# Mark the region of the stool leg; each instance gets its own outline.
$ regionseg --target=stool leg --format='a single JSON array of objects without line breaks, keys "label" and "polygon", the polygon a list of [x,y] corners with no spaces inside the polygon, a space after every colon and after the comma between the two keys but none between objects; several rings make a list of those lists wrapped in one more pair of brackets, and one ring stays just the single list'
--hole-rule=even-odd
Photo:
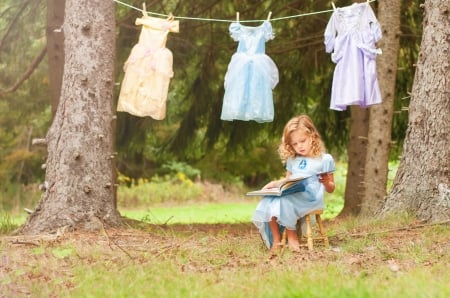
[{"label": "stool leg", "polygon": [[303,235],[301,234],[303,234],[302,231],[302,222],[301,217],[297,222],[297,232],[299,243],[301,243]]},{"label": "stool leg", "polygon": [[313,242],[312,235],[311,224],[310,215],[306,215],[305,217],[306,223],[306,229],[307,245],[309,250],[313,250]]},{"label": "stool leg", "polygon": [[319,226],[319,230],[321,235],[321,237],[323,241],[325,246],[328,247],[329,245],[328,239],[325,232],[321,218],[320,214],[316,214],[316,220]]},{"label": "stool leg", "polygon": [[281,243],[282,246],[286,245],[287,241],[287,234],[286,229],[285,227],[282,234]]}]

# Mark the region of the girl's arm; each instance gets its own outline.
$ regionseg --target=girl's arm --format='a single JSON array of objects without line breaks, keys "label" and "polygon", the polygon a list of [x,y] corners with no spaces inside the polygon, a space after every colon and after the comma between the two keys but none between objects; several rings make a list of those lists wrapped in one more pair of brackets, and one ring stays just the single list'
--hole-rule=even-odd
[{"label": "girl's arm", "polygon": [[319,181],[324,185],[325,189],[326,192],[331,193],[333,192],[335,188],[334,177],[333,173],[324,173],[326,174],[321,174],[319,177]]}]

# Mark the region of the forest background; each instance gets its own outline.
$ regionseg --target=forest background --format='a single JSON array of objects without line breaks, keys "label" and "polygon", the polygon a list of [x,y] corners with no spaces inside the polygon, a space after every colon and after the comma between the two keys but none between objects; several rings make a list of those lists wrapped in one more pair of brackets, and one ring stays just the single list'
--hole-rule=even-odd
[{"label": "forest background", "polygon": [[[348,146],[354,113],[329,111],[329,94],[334,66],[323,49],[323,32],[331,11],[330,1],[148,1],[147,10],[169,14],[234,20],[238,10],[241,20],[266,19],[270,6],[276,38],[267,44],[267,52],[280,68],[280,83],[274,91],[276,115],[274,123],[222,122],[219,118],[223,93],[223,77],[236,45],[228,35],[228,23],[181,19],[180,34],[170,34],[167,46],[174,54],[175,75],[170,88],[168,117],[162,121],[135,117],[119,112],[114,120],[111,85],[115,60],[115,101],[123,75],[122,66],[140,33],[133,21],[142,14],[138,11],[109,1],[9,0],[0,4],[0,21],[1,203],[0,230],[0,293],[9,297],[86,297],[211,297],[363,297],[449,297],[449,273],[448,186],[448,98],[449,36],[448,1],[400,1],[387,0],[370,1],[384,23],[385,40],[400,40],[400,49],[381,43],[384,52],[378,65],[384,81],[396,72],[396,90],[389,90],[385,100],[395,94],[392,135],[366,139],[390,145],[390,160],[396,165],[404,141],[400,165],[387,201],[399,203],[389,217],[375,219],[369,216],[339,217],[325,221],[331,247],[291,253],[285,250],[277,257],[270,257],[251,221],[228,224],[216,216],[214,224],[173,224],[173,215],[158,223],[120,217],[113,211],[115,172],[119,179],[118,203],[132,204],[134,198],[164,198],[164,205],[180,205],[182,198],[193,199],[192,205],[179,213],[189,213],[203,197],[228,200],[227,194],[242,196],[244,188],[253,188],[284,172],[275,152],[284,122],[295,114],[308,113],[315,119],[330,151],[338,162],[336,193],[342,202],[346,163],[354,160]],[[61,77],[55,56],[47,60],[47,51],[56,50],[48,37],[57,37],[62,28],[66,33],[66,63],[61,97],[55,96],[51,87],[54,78]],[[22,213],[23,207],[31,208],[23,234],[11,234],[10,210]],[[52,15],[64,1],[66,5],[64,27],[44,20],[54,20],[59,14]],[[276,17],[320,11],[328,12],[277,21]],[[138,206],[162,217],[163,213],[148,202]],[[117,153],[112,152],[111,121],[115,124],[115,142]],[[47,148],[31,145],[47,135]],[[387,194],[384,183],[379,197],[369,196],[371,203]],[[371,186],[375,185],[376,170],[367,175]],[[251,217],[252,209],[244,210],[240,205],[236,209]],[[55,99],[70,109],[56,109]],[[401,18],[401,26],[390,25],[389,16],[397,22]],[[40,195],[38,187],[44,191],[39,204],[33,208]],[[400,58],[393,64],[388,52]],[[222,215],[226,212],[223,204],[218,204]],[[136,1],[128,1],[137,8],[142,6]],[[421,55],[417,51],[422,34]],[[351,1],[335,2],[341,7]],[[418,208],[431,212],[414,213]],[[207,191],[196,192],[198,185]],[[382,123],[390,117],[379,116]],[[78,147],[80,134],[84,145]],[[86,120],[80,128],[79,118]]]},{"label": "forest background", "polygon": [[[180,33],[170,33],[167,44],[174,56],[174,75],[169,88],[167,118],[161,121],[118,113],[116,131],[117,168],[121,185],[129,186],[151,180],[155,181],[181,179],[209,181],[231,189],[237,186],[254,188],[283,174],[284,170],[276,151],[284,124],[293,116],[302,113],[310,114],[320,131],[328,149],[344,168],[347,161],[350,111],[337,112],[328,109],[334,65],[323,47],[323,33],[331,12],[317,14],[273,21],[275,39],[266,43],[266,52],[276,63],[280,72],[280,81],[274,91],[275,117],[274,122],[263,124],[243,121],[225,122],[220,119],[221,106],[224,91],[223,82],[228,63],[237,46],[228,33],[229,23],[209,20],[180,19]],[[33,138],[44,138],[51,123],[52,114],[46,47],[46,1],[25,1],[3,1],[0,5],[0,30],[1,34],[0,53],[0,142],[2,147],[0,151],[1,209],[7,211],[33,206],[39,198],[38,185],[44,181],[45,148],[31,146]],[[398,62],[390,159],[395,164],[400,155],[408,118],[407,108],[422,34],[422,12],[417,1],[402,1],[400,47]],[[273,1],[197,1],[190,3],[183,1],[153,1],[147,4],[148,11],[179,16],[201,16],[212,19],[226,19],[232,21],[239,9],[241,22],[266,19]],[[133,24],[142,12],[117,3],[116,10],[117,27],[116,54],[116,100],[124,73],[122,67],[132,48],[137,42],[141,28]],[[300,14],[304,12],[317,12],[331,7],[327,1],[278,1],[277,10],[272,10],[272,17]],[[143,3],[129,0],[130,5],[140,8]],[[373,1],[372,5],[375,11],[378,4]]]}]

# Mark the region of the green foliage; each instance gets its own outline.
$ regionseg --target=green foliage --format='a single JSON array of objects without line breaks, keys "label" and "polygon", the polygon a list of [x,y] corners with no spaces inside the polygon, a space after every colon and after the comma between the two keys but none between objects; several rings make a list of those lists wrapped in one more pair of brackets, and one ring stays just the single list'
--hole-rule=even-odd
[{"label": "green foliage", "polygon": [[46,130],[50,119],[48,95],[49,94],[46,63],[42,63],[33,71],[31,76],[14,92],[8,92],[29,70],[34,59],[45,47],[45,1],[14,1],[6,0],[0,6],[0,70],[0,103],[0,143],[2,144],[0,152],[0,179],[5,182],[33,183],[43,178],[43,172],[40,168],[43,158],[42,149],[30,149],[31,139],[35,137],[40,138],[45,137]]},{"label": "green foliage", "polygon": [[190,179],[197,179],[201,176],[201,171],[183,162],[178,162],[172,161],[162,166],[163,169],[168,169],[172,172],[177,173],[181,173],[188,177]]},{"label": "green foliage", "polygon": [[200,168],[203,174],[203,178],[217,182],[220,181],[226,184],[233,184],[243,182],[247,185],[254,188],[269,180],[277,178],[284,174],[284,169],[277,152],[276,147],[262,139],[260,145],[252,148],[247,148],[241,147],[232,152],[226,152],[226,150],[213,150],[217,153],[208,155],[196,163],[197,167]]},{"label": "green foliage", "polygon": [[324,218],[333,218],[338,215],[341,210],[343,209],[345,192],[346,178],[347,169],[346,164],[338,163],[334,175],[335,185],[335,189],[333,193],[325,193],[325,199]]},{"label": "green foliage", "polygon": [[388,192],[390,190],[392,186],[398,169],[399,163],[398,159],[394,161],[390,161],[388,165],[388,171],[387,184],[387,188]]},{"label": "green foliage", "polygon": [[[337,156],[345,156],[349,113],[329,111],[329,101],[334,65],[323,48],[323,31],[329,17],[328,13],[272,22],[276,38],[266,43],[266,52],[276,63],[280,72],[280,81],[274,91],[275,119],[273,123],[260,124],[240,121],[226,122],[219,120],[224,90],[223,81],[228,64],[238,44],[228,35],[228,22],[210,22],[180,19],[180,33],[170,33],[166,46],[174,53],[174,75],[169,88],[166,119],[160,121],[118,113],[116,128],[117,164],[120,172],[135,179],[166,175],[173,172],[170,167],[183,166],[181,172],[199,169],[203,178],[230,183],[243,180],[248,186],[255,186],[267,179],[279,176],[283,170],[275,151],[280,139],[283,126],[294,114],[307,113],[312,116],[330,152]],[[42,149],[30,148],[30,138],[44,138],[51,120],[47,67],[45,59],[17,91],[0,95],[0,144],[0,178],[19,183],[37,183],[43,180],[44,172],[39,166],[44,163],[46,152]],[[46,1],[19,1],[5,0],[0,5],[0,41],[0,92],[11,87],[26,71],[45,43]],[[160,13],[172,13],[176,16],[204,17],[234,20],[238,10],[242,21],[266,18],[269,10],[274,18],[330,9],[329,1],[251,1],[217,1],[213,3],[208,0],[191,1],[163,0],[153,4],[148,10]],[[392,138],[395,143],[390,158],[397,159],[401,150],[408,117],[406,109],[414,75],[422,28],[422,12],[417,1],[402,1],[402,11],[399,59]],[[139,11],[116,4],[117,31],[116,82],[121,82],[124,74],[122,68],[138,38],[140,27],[134,25],[135,18],[142,16]],[[126,3],[141,8],[142,2],[130,1]],[[121,84],[117,84],[114,90],[117,98]],[[344,0],[340,6],[352,3]],[[194,173],[185,173],[190,179]]]},{"label": "green foliage", "polygon": [[3,235],[8,234],[12,232],[20,226],[13,220],[13,219],[9,214],[3,211],[0,211],[0,235]]},{"label": "green foliage", "polygon": [[[176,202],[181,203],[194,200],[200,196],[201,192],[201,187],[190,180],[183,173],[179,173],[176,177],[153,177],[151,181],[142,178],[132,182],[130,187],[123,186],[118,188],[118,204],[122,206],[132,207],[169,202]],[[122,176],[118,179],[125,182],[129,181],[129,178]]]},{"label": "green foliage", "polygon": [[35,206],[39,199],[41,194],[38,189],[38,186],[35,184],[23,185],[15,182],[13,183],[5,181],[0,185],[0,211],[12,212],[16,213],[19,209],[21,213],[23,208],[27,208],[31,209]]}]

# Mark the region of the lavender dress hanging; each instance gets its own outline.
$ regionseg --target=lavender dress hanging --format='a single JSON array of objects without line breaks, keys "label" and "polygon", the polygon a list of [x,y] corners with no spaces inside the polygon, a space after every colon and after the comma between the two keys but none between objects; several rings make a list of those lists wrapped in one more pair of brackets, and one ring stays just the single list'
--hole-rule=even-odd
[{"label": "lavender dress hanging", "polygon": [[343,111],[350,105],[358,105],[362,107],[367,107],[371,105],[381,103],[381,95],[377,78],[376,65],[376,55],[381,53],[381,49],[377,49],[375,44],[382,36],[380,25],[377,20],[374,13],[369,4],[365,3],[355,3],[349,6],[335,9],[326,28],[324,35],[324,40],[326,52],[331,53],[331,59],[336,65],[334,73],[331,96],[330,108],[334,110]]}]

